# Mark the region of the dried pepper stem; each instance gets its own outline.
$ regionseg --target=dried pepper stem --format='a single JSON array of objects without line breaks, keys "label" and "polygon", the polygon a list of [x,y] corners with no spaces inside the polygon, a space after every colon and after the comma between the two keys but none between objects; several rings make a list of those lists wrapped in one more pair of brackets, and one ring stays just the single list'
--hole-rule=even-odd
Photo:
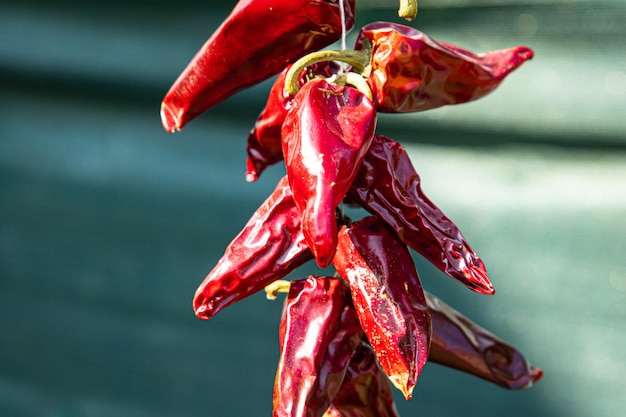
[{"label": "dried pepper stem", "polygon": [[359,74],[353,72],[349,72],[341,75],[334,81],[335,84],[342,85],[349,85],[354,87],[362,93],[371,101],[373,101],[373,95],[371,89],[367,83],[364,77]]},{"label": "dried pepper stem", "polygon": [[292,284],[286,280],[278,280],[264,287],[264,291],[266,292],[266,298],[269,300],[276,300],[278,293],[288,293]]},{"label": "dried pepper stem", "polygon": [[285,83],[285,92],[291,96],[293,96],[299,91],[300,87],[298,83],[299,76],[305,68],[316,63],[327,61],[337,61],[346,63],[352,66],[354,71],[364,74],[369,66],[370,56],[368,51],[364,51],[344,50],[340,51],[334,50],[327,50],[325,51],[320,51],[309,54],[299,59],[294,63],[286,74]]},{"label": "dried pepper stem", "polygon": [[408,21],[412,21],[416,16],[418,12],[418,5],[416,0],[400,0],[399,10],[398,11],[398,15]]}]

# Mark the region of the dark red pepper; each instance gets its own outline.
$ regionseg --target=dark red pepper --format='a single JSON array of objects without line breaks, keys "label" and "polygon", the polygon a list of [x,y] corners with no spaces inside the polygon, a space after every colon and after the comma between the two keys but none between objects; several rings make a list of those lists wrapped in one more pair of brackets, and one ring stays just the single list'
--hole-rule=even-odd
[{"label": "dark red pepper", "polygon": [[391,113],[416,112],[447,105],[467,102],[484,96],[495,89],[508,74],[533,57],[533,50],[523,46],[477,54],[454,45],[438,42],[414,28],[389,22],[378,22],[362,27],[354,49],[371,53],[371,73],[368,79],[378,111]]},{"label": "dark red pepper", "polygon": [[282,160],[283,158],[281,136],[281,131],[282,125],[289,109],[292,97],[284,91],[285,76],[290,67],[287,67],[284,71],[279,74],[274,83],[269,93],[265,108],[261,112],[248,136],[247,145],[247,153],[246,180],[249,182],[256,181],[262,172],[269,166]]},{"label": "dark red pepper", "polygon": [[420,280],[408,249],[397,237],[391,229],[376,217],[369,216],[340,229],[338,245],[333,264],[342,278],[349,283],[354,306],[365,334],[375,352],[381,366],[394,385],[409,399],[422,369],[428,357],[431,328],[430,318]]},{"label": "dark red pepper", "polygon": [[334,399],[342,383],[351,358],[363,335],[356,313],[349,301],[350,295],[347,286],[337,278],[311,276],[306,279],[292,281],[279,328],[280,356],[274,388],[273,417],[295,416],[321,417]]},{"label": "dark red pepper", "polygon": [[[258,117],[248,137],[247,148],[248,157],[247,162],[246,181],[251,182],[257,180],[262,172],[269,166],[283,160],[281,129],[293,99],[285,90],[285,77],[290,68],[290,65],[277,77],[269,93],[266,105]],[[299,88],[310,78],[317,76],[329,77],[338,72],[340,66],[333,62],[324,62],[310,66],[299,78]]]},{"label": "dark red pepper", "polygon": [[304,237],[301,231],[299,213],[293,201],[293,197],[285,176],[278,184],[275,190],[253,215],[238,236],[230,243],[221,259],[197,289],[193,302],[193,307],[197,316],[202,319],[208,320],[225,307],[262,289],[272,282],[283,277],[308,260],[312,259],[312,255],[305,243]]},{"label": "dark red pepper", "polygon": [[485,294],[493,294],[494,290],[482,261],[471,248],[455,224],[425,196],[421,188],[420,179],[403,147],[393,140],[381,135],[376,135],[345,200],[359,205],[386,222],[397,234],[402,241],[430,261],[433,265],[473,290]]},{"label": "dark red pepper", "polygon": [[342,384],[333,401],[331,409],[327,411],[327,416],[346,417],[399,417],[395,404],[389,381],[377,361],[375,353],[367,341],[362,341],[357,348],[351,359]]},{"label": "dark red pepper", "polygon": [[334,210],[348,191],[373,137],[376,120],[376,115],[372,102],[361,92],[354,87],[331,84],[320,78],[308,81],[295,96],[282,127],[283,152],[290,186],[292,190],[295,203],[302,216],[302,229],[307,242],[319,266],[328,267],[335,252],[337,241],[337,223]]},{"label": "dark red pepper", "polygon": [[[278,73],[297,58],[324,47],[339,39],[342,31],[341,10],[337,1],[329,0],[240,0],[230,14],[197,53],[170,89],[161,104],[161,116],[164,129],[170,132],[180,129],[198,115],[244,88],[253,85]],[[345,0],[344,7],[347,28],[351,28],[354,22],[355,0]]]},{"label": "dark red pepper", "polygon": [[539,368],[531,366],[521,353],[443,302],[432,294],[426,293],[426,298],[431,316],[433,332],[429,361],[437,363],[467,372],[512,390],[529,387],[543,376],[543,371]]}]

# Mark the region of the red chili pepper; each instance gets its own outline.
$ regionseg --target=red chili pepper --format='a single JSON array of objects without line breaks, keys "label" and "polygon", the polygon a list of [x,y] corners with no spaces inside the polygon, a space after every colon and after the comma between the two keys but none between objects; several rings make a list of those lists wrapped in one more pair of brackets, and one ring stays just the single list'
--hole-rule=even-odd
[{"label": "red chili pepper", "polygon": [[467,102],[484,96],[496,88],[507,75],[533,56],[533,50],[522,46],[479,54],[474,53],[454,45],[438,42],[412,27],[386,22],[376,22],[362,28],[357,40],[355,49],[371,50],[371,74],[368,79],[378,111],[391,113],[416,112],[451,104]]},{"label": "red chili pepper", "polygon": [[360,325],[353,308],[349,302],[350,295],[347,286],[337,278],[311,276],[306,279],[292,281],[288,296],[285,301],[279,332],[280,346],[280,358],[274,388],[273,417],[294,416],[321,417],[337,394],[343,380],[351,358],[363,335]]},{"label": "red chili pepper", "polygon": [[[248,182],[256,181],[262,172],[269,166],[283,160],[281,129],[294,97],[285,92],[285,77],[290,67],[289,65],[276,79],[269,93],[266,105],[258,117],[255,124],[248,137],[247,148],[248,153],[246,178]],[[325,62],[319,64],[315,64],[308,68],[304,75],[300,75],[299,84],[300,88],[309,78],[316,76],[329,77],[338,72],[340,66],[333,62]]]},{"label": "red chili pepper", "polygon": [[381,135],[376,135],[345,200],[350,203],[356,203],[386,222],[397,234],[402,241],[429,260],[433,265],[473,290],[485,294],[493,294],[494,290],[483,263],[467,243],[455,224],[425,196],[421,188],[420,179],[403,147],[393,140]]},{"label": "red chili pepper", "polygon": [[539,368],[531,366],[521,353],[443,302],[432,294],[426,293],[426,298],[431,316],[433,332],[429,361],[437,363],[467,372],[509,389],[520,389],[529,387],[543,376],[543,371]]},{"label": "red chili pepper", "polygon": [[[301,56],[326,46],[340,38],[342,29],[341,11],[338,2],[331,0],[240,0],[231,13],[197,53],[173,85],[162,102],[161,116],[164,127],[169,133],[179,129],[198,115],[244,88],[255,84],[270,77]],[[351,28],[354,22],[355,0],[345,0],[344,7],[347,28]]]},{"label": "red chili pepper", "polygon": [[379,365],[372,347],[366,341],[362,341],[351,359],[342,384],[333,401],[332,406],[327,412],[327,416],[346,417],[399,417],[395,404],[391,388],[386,375]]},{"label": "red chili pepper", "polygon": [[308,260],[312,259],[312,255],[305,243],[301,230],[299,213],[293,201],[293,197],[285,176],[278,184],[275,190],[253,215],[238,236],[230,243],[221,259],[197,289],[193,302],[193,307],[197,316],[202,319],[208,320],[225,307],[260,290],[272,282],[283,277]]},{"label": "red chili pepper", "polygon": [[353,303],[365,334],[374,350],[380,364],[394,385],[409,399],[422,368],[427,360],[430,342],[431,324],[428,310],[420,281],[408,248],[397,238],[396,234],[377,218],[370,216],[353,223],[349,227],[343,226],[340,231],[337,251],[333,260],[333,264],[342,278],[348,282],[352,295]]},{"label": "red chili pepper", "polygon": [[314,255],[319,266],[328,267],[335,252],[337,241],[337,223],[334,210],[348,191],[373,137],[376,120],[376,114],[372,103],[365,95],[355,88],[331,84],[322,78],[308,81],[295,96],[282,128],[283,153],[287,170],[287,174],[296,205],[302,216],[302,229],[307,242]]}]

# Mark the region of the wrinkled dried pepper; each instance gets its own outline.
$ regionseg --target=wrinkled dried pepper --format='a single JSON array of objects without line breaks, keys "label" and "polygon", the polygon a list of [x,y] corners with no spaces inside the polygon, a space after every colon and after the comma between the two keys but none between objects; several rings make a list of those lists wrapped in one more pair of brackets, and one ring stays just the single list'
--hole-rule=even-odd
[{"label": "wrinkled dried pepper", "polygon": [[341,417],[399,417],[395,404],[389,381],[377,361],[376,356],[368,342],[362,340],[351,359],[342,384],[333,401],[331,409],[327,411],[326,417],[336,416]]},{"label": "wrinkled dried pepper", "polygon": [[437,363],[467,372],[509,389],[522,389],[530,386],[542,377],[543,371],[539,368],[531,366],[520,352],[458,312],[430,293],[426,293],[426,298],[431,316],[433,332],[429,361]]},{"label": "wrinkled dried pepper", "polygon": [[428,357],[431,328],[430,318],[419,277],[408,249],[397,237],[391,229],[376,217],[370,216],[353,223],[349,226],[342,226],[339,235],[337,251],[333,260],[333,264],[342,278],[349,283],[354,306],[365,334],[374,350],[381,366],[392,382],[409,399],[420,373]]},{"label": "wrinkled dried pepper", "polygon": [[494,90],[508,74],[533,57],[533,50],[522,46],[478,54],[450,44],[437,42],[415,28],[388,22],[375,22],[362,28],[358,37],[355,48],[371,55],[371,73],[367,81],[372,90],[377,111],[394,113],[417,112],[446,105],[463,103],[480,98]]},{"label": "wrinkled dried pepper", "polygon": [[403,147],[393,140],[381,135],[376,135],[347,195],[346,201],[359,205],[386,222],[397,234],[402,241],[427,259],[438,268],[450,276],[458,280],[469,288],[480,293],[493,294],[494,290],[483,263],[467,243],[455,224],[425,196],[421,188],[420,179]]},{"label": "wrinkled dried pepper", "polygon": [[372,102],[362,92],[350,86],[332,84],[323,79],[314,79],[305,84],[294,98],[281,130],[284,157],[290,186],[293,193],[295,203],[302,215],[302,229],[307,242],[319,265],[324,268],[329,265],[335,252],[337,241],[337,224],[335,210],[349,188],[373,138],[376,121],[376,115]]},{"label": "wrinkled dried pepper", "polygon": [[303,263],[312,259],[312,255],[307,246],[301,231],[299,214],[295,205],[286,177],[282,178],[274,191],[253,215],[240,233],[228,246],[223,256],[197,289],[193,302],[193,307],[197,316],[202,319],[208,320],[225,307],[262,289],[270,283],[285,276]]},{"label": "wrinkled dried pepper", "polygon": [[[179,129],[203,112],[244,88],[258,83],[278,73],[286,66],[301,56],[330,44],[341,37],[342,25],[339,2],[331,0],[240,0],[230,14],[197,53],[167,93],[161,105],[161,116],[164,127],[169,133]],[[344,7],[346,28],[351,28],[354,22],[355,0],[344,0]]]},{"label": "wrinkled dried pepper", "polygon": [[279,329],[280,357],[274,386],[273,417],[296,416],[321,417],[337,394],[343,380],[351,358],[362,337],[363,333],[355,312],[349,301],[350,295],[347,286],[337,278],[310,276],[306,279],[292,281],[285,303]]}]

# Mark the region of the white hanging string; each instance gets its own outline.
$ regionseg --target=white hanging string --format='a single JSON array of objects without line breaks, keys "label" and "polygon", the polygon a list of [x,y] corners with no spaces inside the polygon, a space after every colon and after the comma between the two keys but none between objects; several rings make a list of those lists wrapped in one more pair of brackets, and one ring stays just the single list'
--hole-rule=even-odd
[{"label": "white hanging string", "polygon": [[341,25],[342,34],[341,35],[341,50],[345,50],[347,49],[346,44],[346,19],[344,5],[344,1],[346,0],[339,0],[340,11]]},{"label": "white hanging string", "polygon": [[[344,5],[344,0],[339,0],[340,13],[341,25],[341,50],[344,51],[347,49],[346,42],[346,31],[347,33],[346,24],[346,19]],[[347,64],[341,63],[340,65],[339,74],[344,74],[347,69]]]}]

